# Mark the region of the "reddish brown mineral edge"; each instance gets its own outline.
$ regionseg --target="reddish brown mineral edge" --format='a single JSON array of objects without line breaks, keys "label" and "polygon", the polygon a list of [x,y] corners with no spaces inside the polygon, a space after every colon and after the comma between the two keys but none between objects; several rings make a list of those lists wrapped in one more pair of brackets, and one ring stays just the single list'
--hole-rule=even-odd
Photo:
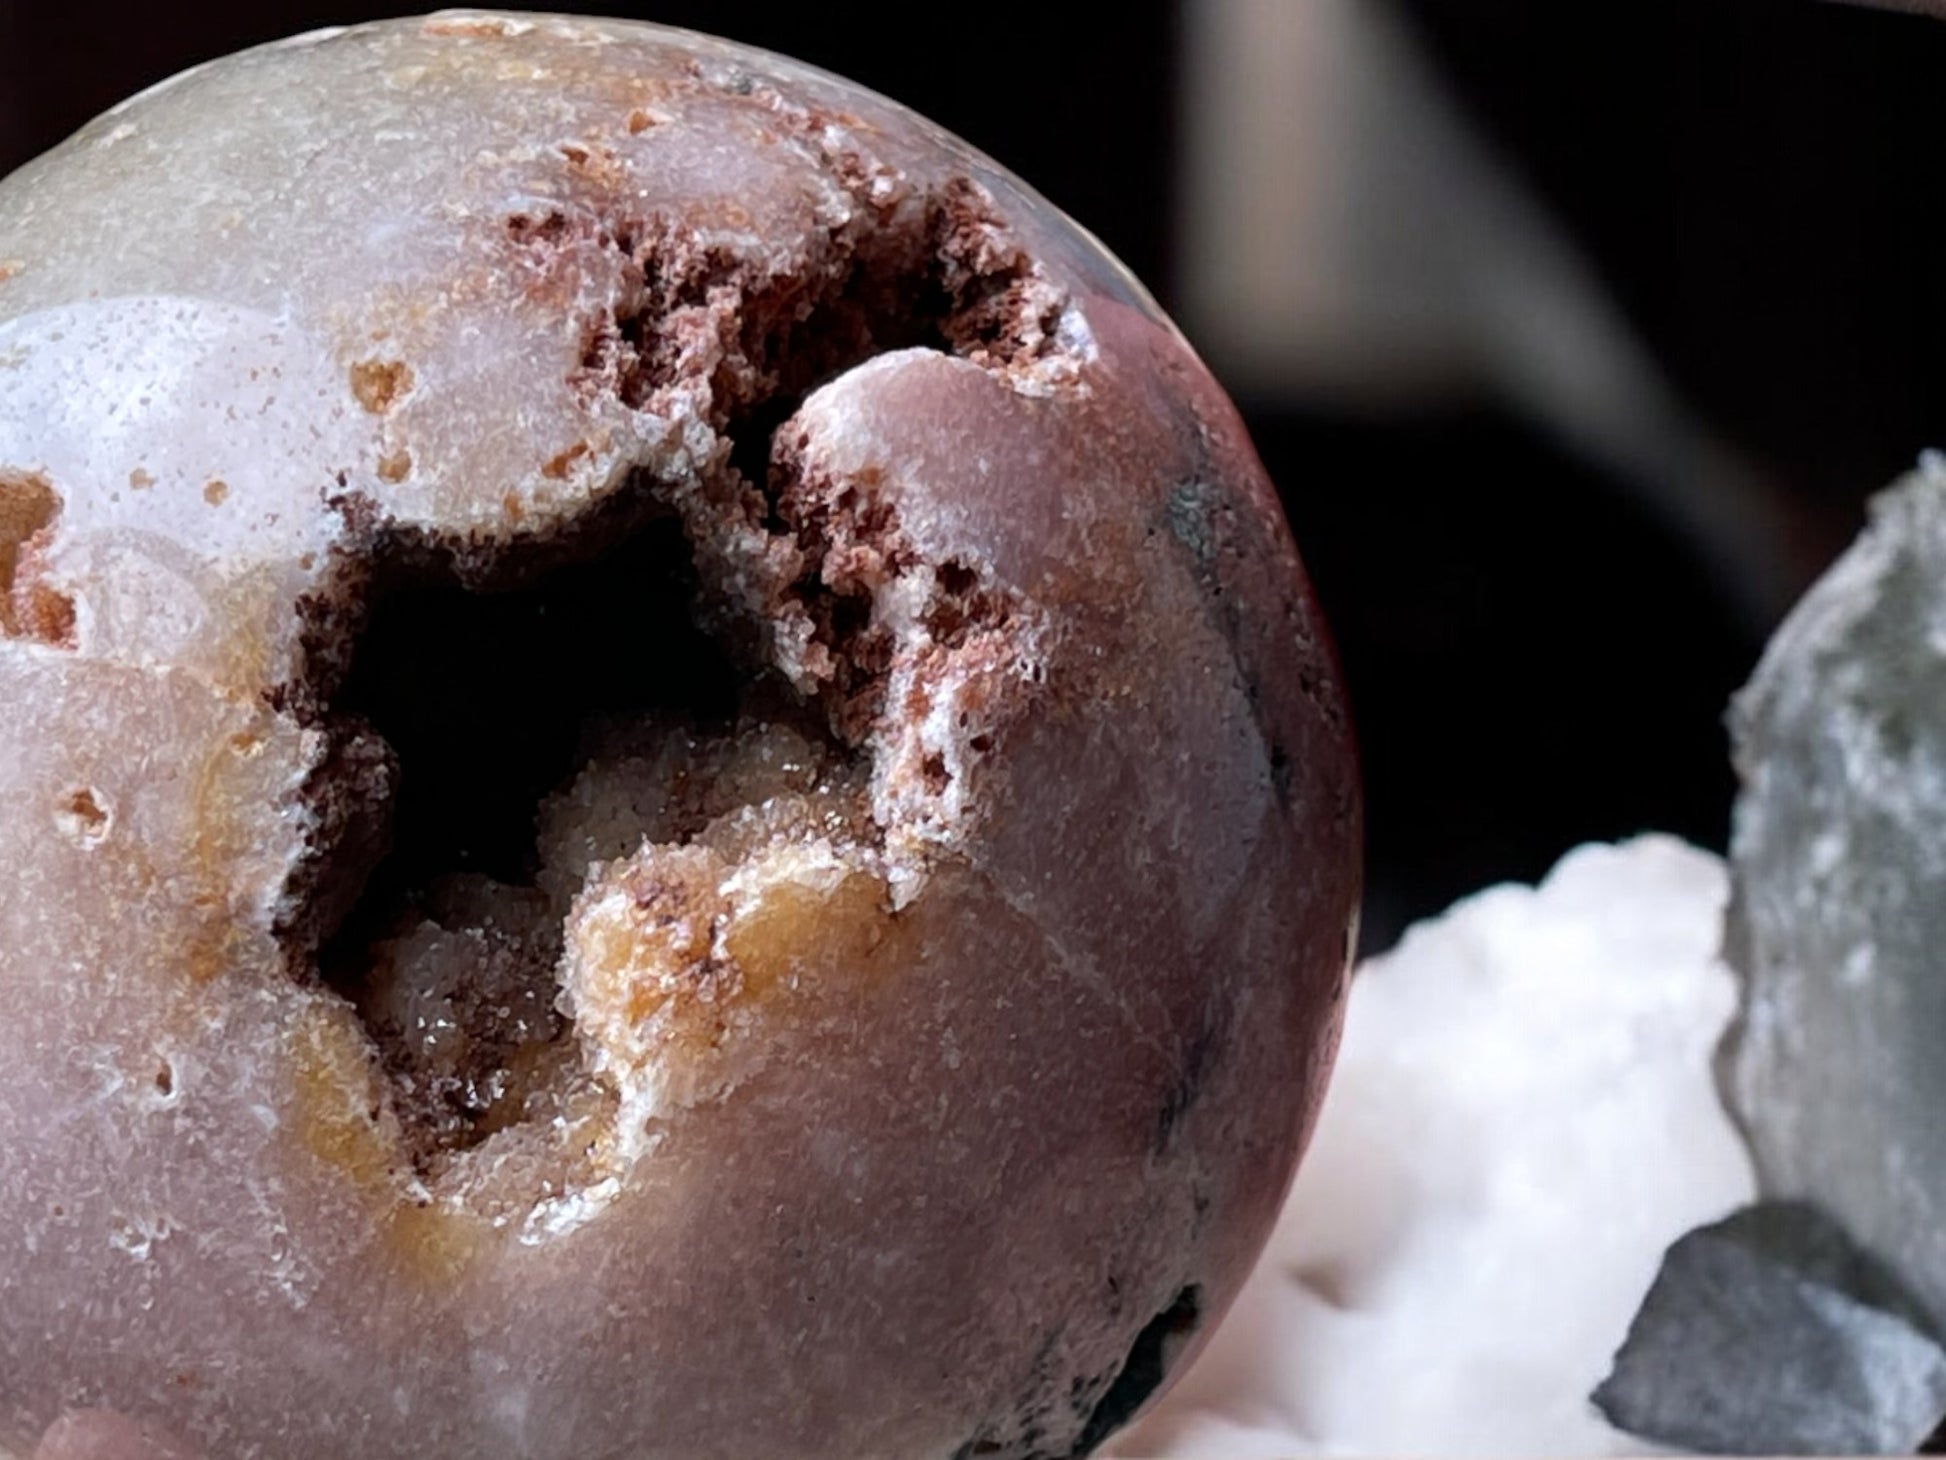
[{"label": "reddish brown mineral edge", "polygon": [[1083,232],[989,161],[897,106],[788,60],[629,22],[466,13],[310,36],[205,66],[124,105],[0,186],[0,1141],[0,1450],[230,1457],[1028,1457],[1083,1453],[1157,1390],[1223,1310],[1267,1235],[1315,1113],[1336,1040],[1359,884],[1359,794],[1339,679],[1276,500],[1231,405],[1144,292]]}]

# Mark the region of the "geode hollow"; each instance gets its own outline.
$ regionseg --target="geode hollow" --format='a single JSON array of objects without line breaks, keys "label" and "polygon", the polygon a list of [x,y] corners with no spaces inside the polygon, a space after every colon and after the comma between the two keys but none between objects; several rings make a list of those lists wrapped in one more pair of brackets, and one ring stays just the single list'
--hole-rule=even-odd
[{"label": "geode hollow", "polygon": [[1083,1453],[1149,1398],[1222,1311],[1268,1232],[1312,1119],[1334,1046],[1358,888],[1359,795],[1337,673],[1275,499],[1231,406],[1153,303],[1095,243],[987,159],[887,101],[773,55],[633,23],[465,12],[309,36],[206,66],[127,103],[0,186],[0,980],[0,1449],[71,1443],[96,1413],[210,1457],[1058,1456]]}]

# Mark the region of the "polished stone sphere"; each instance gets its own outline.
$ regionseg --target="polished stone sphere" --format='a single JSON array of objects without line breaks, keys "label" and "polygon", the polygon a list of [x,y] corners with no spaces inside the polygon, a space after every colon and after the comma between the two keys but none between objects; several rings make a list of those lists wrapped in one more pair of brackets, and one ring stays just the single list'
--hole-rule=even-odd
[{"label": "polished stone sphere", "polygon": [[316,34],[216,62],[138,96],[0,185],[0,1302],[0,1451],[279,1460],[1052,1456],[1084,1453],[1155,1394],[1224,1309],[1269,1232],[1316,1111],[1335,1046],[1359,886],[1360,799],[1341,683],[1277,501],[1230,402],[1142,289],[1081,230],[987,159],[885,99],[769,54],[631,22],[465,13]]}]

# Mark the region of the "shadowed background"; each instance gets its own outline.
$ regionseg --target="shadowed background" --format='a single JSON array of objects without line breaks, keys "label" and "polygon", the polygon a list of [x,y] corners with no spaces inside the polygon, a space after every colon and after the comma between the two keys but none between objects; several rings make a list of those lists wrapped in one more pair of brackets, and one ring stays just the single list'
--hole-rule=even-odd
[{"label": "shadowed background", "polygon": [[[1733,792],[1720,714],[1788,600],[1857,530],[1865,498],[1946,437],[1946,196],[1934,175],[1946,95],[1946,21],[1796,0],[1647,0],[1572,6],[1528,0],[1125,0],[1106,23],[1074,5],[991,3],[965,10],[751,0],[611,2],[593,8],[712,31],[828,66],[914,106],[989,151],[1075,215],[1147,280],[1236,395],[1279,488],[1339,641],[1364,743],[1370,805],[1370,945],[1488,881],[1536,877],[1571,843],[1663,827],[1720,848]],[[112,0],[0,0],[0,173],[25,161],[119,98],[198,60],[304,29],[424,7],[228,0],[167,9]]]}]

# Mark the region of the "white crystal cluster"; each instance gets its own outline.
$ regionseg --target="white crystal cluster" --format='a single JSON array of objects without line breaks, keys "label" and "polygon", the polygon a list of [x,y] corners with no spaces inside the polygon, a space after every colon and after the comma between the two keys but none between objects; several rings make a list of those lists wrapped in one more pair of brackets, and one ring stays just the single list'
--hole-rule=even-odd
[{"label": "white crystal cluster", "polygon": [[1644,1445],[1606,1426],[1589,1401],[1671,1241],[1752,1197],[1750,1160],[1718,1101],[1710,1057],[1737,999],[1733,977],[1717,955],[1729,879],[1719,859],[1664,836],[1574,850],[1538,888],[1497,887],[1410,931],[1395,950],[1366,964],[1355,979],[1342,1052],[1316,1139],[1267,1254],[1203,1357],[1163,1404],[1115,1449],[1122,1456],[1267,1457],[1300,1454],[1571,1456],[1640,1453]]}]

